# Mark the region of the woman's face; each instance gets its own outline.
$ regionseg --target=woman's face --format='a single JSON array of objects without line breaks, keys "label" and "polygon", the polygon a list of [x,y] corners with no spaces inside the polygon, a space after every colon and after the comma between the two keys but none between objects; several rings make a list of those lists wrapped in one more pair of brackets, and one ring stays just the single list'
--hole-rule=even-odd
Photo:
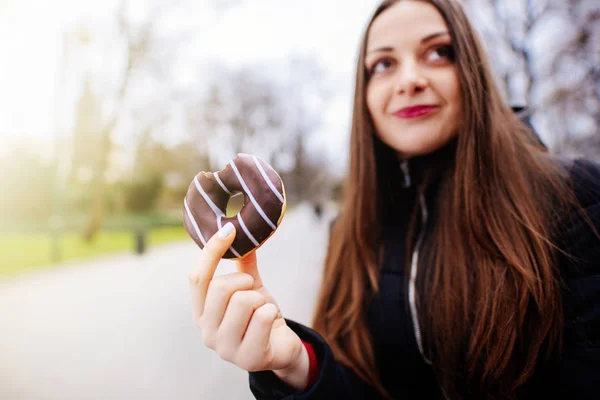
[{"label": "woman's face", "polygon": [[461,117],[461,97],[459,81],[451,40],[446,23],[435,7],[428,3],[417,1],[400,1],[387,9],[375,19],[369,30],[366,50],[365,67],[369,76],[366,91],[367,106],[379,138],[404,158],[427,154],[443,147],[457,132]]}]

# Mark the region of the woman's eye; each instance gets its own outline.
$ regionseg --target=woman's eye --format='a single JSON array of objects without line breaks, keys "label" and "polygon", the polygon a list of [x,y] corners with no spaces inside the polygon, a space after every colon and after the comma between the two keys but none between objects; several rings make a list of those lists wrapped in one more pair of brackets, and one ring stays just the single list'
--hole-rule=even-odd
[{"label": "woman's eye", "polygon": [[378,61],[371,67],[370,71],[369,71],[371,75],[383,72],[385,72],[385,70],[391,66],[391,61],[388,59],[383,59],[379,61]]},{"label": "woman's eye", "polygon": [[428,57],[429,60],[435,61],[439,59],[445,59],[450,61],[454,61],[454,48],[450,45],[439,46],[434,48],[433,50],[429,52]]}]

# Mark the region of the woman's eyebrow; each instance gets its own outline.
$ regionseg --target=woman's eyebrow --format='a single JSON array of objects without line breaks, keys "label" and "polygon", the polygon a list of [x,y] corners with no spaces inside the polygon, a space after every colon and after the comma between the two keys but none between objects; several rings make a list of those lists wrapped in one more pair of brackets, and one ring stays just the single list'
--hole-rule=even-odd
[{"label": "woman's eyebrow", "polygon": [[[446,35],[449,35],[449,32],[445,31],[442,31],[434,33],[428,35],[424,37],[420,40],[420,43],[423,44],[438,37]],[[394,47],[390,46],[383,46],[385,47],[381,47],[368,51],[367,55],[368,54],[369,54],[377,52],[390,52],[394,50]]]},{"label": "woman's eyebrow", "polygon": [[421,39],[421,44],[423,44],[431,40],[440,36],[449,35],[449,32],[445,31],[441,31],[439,32],[433,33],[426,36]]}]

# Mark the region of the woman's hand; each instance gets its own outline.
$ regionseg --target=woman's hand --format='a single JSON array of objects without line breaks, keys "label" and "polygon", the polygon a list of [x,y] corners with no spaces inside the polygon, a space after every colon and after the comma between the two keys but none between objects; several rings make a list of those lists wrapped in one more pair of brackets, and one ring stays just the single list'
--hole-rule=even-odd
[{"label": "woman's hand", "polygon": [[190,274],[190,284],[195,321],[202,331],[204,344],[215,351],[223,359],[251,372],[267,370],[271,370],[285,382],[298,390],[303,390],[307,384],[309,363],[306,350],[300,339],[286,324],[273,297],[269,294],[263,284],[257,268],[255,251],[237,262],[238,272],[217,277],[213,276],[220,260],[235,239],[235,227],[229,222],[207,242],[202,251],[199,265]]}]

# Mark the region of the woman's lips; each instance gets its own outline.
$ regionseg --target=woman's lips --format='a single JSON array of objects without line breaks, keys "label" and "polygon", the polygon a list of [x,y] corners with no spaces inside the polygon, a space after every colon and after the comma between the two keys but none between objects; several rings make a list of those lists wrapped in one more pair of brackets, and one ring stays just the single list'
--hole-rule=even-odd
[{"label": "woman's lips", "polygon": [[394,115],[400,118],[407,119],[420,117],[428,114],[438,109],[438,106],[426,105],[420,105],[416,106],[404,108],[398,111]]}]

